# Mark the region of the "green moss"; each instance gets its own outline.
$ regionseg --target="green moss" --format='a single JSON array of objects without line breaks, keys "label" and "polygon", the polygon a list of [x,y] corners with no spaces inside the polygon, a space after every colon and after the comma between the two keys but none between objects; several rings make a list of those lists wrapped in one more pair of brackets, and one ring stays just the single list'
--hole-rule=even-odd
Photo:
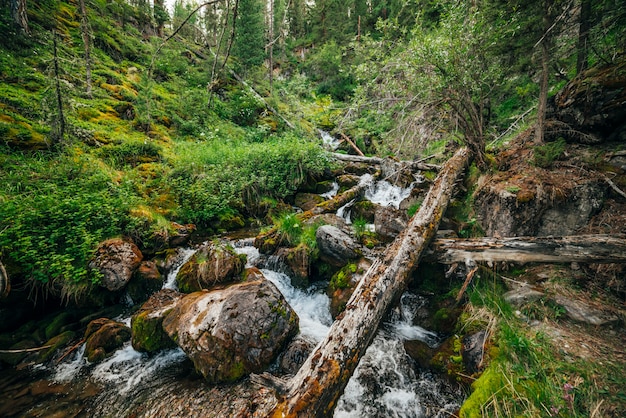
[{"label": "green moss", "polygon": [[163,319],[167,316],[167,312],[158,318],[151,318],[147,312],[142,312],[132,317],[131,325],[132,345],[135,350],[145,352],[153,352],[177,346],[174,342],[162,328]]},{"label": "green moss", "polygon": [[486,404],[492,399],[494,395],[500,391],[506,386],[506,382],[498,366],[492,364],[472,385],[472,393],[465,401],[462,406],[459,413],[461,418],[481,418],[484,416],[483,409]]},{"label": "green moss", "polygon": [[356,273],[357,269],[357,265],[354,263],[349,263],[336,273],[332,277],[329,285],[331,292],[340,289],[345,289],[350,287],[352,275]]}]

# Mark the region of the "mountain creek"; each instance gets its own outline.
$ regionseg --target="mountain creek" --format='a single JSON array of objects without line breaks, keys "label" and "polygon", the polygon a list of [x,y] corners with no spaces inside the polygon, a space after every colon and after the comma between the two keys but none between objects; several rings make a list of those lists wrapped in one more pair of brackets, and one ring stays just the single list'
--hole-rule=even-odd
[{"label": "mountain creek", "polygon": [[[356,187],[361,191],[334,213],[322,214],[303,222],[318,225],[316,236],[319,258],[312,262],[292,247],[283,247],[283,240],[268,251],[268,232],[246,230],[200,242],[181,240],[181,246],[170,249],[164,258],[134,263],[134,271],[146,270],[142,285],[109,283],[121,295],[119,303],[103,310],[76,308],[49,313],[46,320],[33,321],[10,331],[5,323],[3,338],[24,338],[0,354],[13,368],[3,370],[0,386],[2,397],[1,416],[125,416],[142,417],[165,416],[266,416],[270,410],[266,400],[273,390],[250,379],[250,374],[266,371],[278,376],[292,376],[319,342],[325,338],[334,319],[340,315],[360,278],[407,222],[406,209],[421,202],[430,182],[421,172],[414,172],[391,160],[381,171],[363,163],[348,163],[340,176],[326,182],[321,193],[301,193],[295,197],[300,215]],[[386,315],[334,409],[334,417],[447,417],[458,413],[472,383],[484,367],[492,331],[488,323],[479,329],[458,329],[457,318],[464,312],[460,297],[443,297],[437,292],[448,291],[451,282],[464,279],[477,264],[470,260],[445,266],[426,256],[409,287]],[[622,333],[614,328],[623,313],[577,301],[567,290],[545,280],[560,269],[576,275],[577,264],[567,267],[538,266],[527,270],[532,280],[504,278],[512,287],[505,297],[514,307],[540,299],[580,322],[611,329],[601,344],[590,344],[578,332],[532,319],[519,310],[515,313],[559,342],[570,355],[593,356],[596,349],[607,350],[624,359],[618,344]],[[579,200],[569,200],[535,222],[543,229],[566,234],[579,227],[577,219],[587,220],[599,210],[596,200],[603,199],[601,186],[577,195]],[[216,334],[232,332],[232,343],[263,357],[262,350],[271,350],[267,361],[256,368],[243,361],[223,371],[230,359],[207,360],[201,345],[216,343],[197,338],[189,349],[182,340],[204,332]],[[278,335],[276,318],[268,328],[262,306],[238,299],[227,310],[228,288],[239,296],[246,284],[265,283],[278,292],[276,301],[270,301],[267,291],[255,290],[254,300],[273,306],[284,298],[285,308],[271,308],[298,327]],[[490,213],[485,218],[494,235],[516,228],[515,220],[526,216],[520,211],[506,215],[506,203],[493,207],[494,197],[506,201],[509,192],[492,191],[484,210]],[[148,319],[165,312],[158,325],[164,343],[145,340],[135,334],[143,311]],[[473,226],[468,222],[460,227],[445,219],[438,237],[455,236]],[[96,327],[95,335],[113,323],[116,330],[94,348],[90,346],[89,328]],[[181,301],[220,294],[202,305]],[[185,332],[185,324],[171,325],[173,315],[193,325]],[[137,250],[128,248],[117,252],[132,260]],[[551,226],[551,219],[571,219],[567,225]],[[145,284],[151,276],[158,277],[159,287]],[[207,327],[204,314],[217,311]],[[225,325],[219,324],[221,312],[229,312]],[[34,342],[46,340],[39,349]],[[188,296],[178,293],[183,287]],[[122,259],[110,256],[116,263]]]}]

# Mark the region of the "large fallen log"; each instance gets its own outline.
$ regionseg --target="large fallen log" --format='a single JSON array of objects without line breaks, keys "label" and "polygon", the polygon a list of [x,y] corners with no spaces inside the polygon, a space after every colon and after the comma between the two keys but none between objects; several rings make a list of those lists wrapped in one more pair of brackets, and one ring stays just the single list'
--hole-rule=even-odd
[{"label": "large fallen log", "polygon": [[[374,157],[369,157],[345,154],[337,153],[332,153],[332,156],[336,159],[341,161],[381,165],[386,163],[389,159]],[[442,166],[424,163],[428,159],[434,157],[432,156],[416,161],[402,161],[390,160],[396,163],[401,164],[414,170],[435,171],[439,170]]]},{"label": "large fallen log", "polygon": [[428,252],[428,258],[436,259],[440,263],[449,264],[463,262],[470,260],[478,262],[513,262],[522,264],[531,262],[548,263],[582,262],[587,263],[626,263],[626,235],[588,235],[553,237],[526,237],[494,238],[490,237],[471,239],[435,239],[432,243]]},{"label": "large fallen log", "polygon": [[311,354],[297,373],[278,394],[280,398],[273,412],[273,417],[326,417],[331,415],[346,385],[374,336],[381,320],[394,300],[398,298],[405,289],[410,275],[435,233],[452,194],[456,180],[460,176],[469,160],[469,151],[465,148],[458,151],[443,167],[420,208],[407,227],[395,240],[380,259],[373,263],[356,288],[344,311],[332,325],[328,335]]}]

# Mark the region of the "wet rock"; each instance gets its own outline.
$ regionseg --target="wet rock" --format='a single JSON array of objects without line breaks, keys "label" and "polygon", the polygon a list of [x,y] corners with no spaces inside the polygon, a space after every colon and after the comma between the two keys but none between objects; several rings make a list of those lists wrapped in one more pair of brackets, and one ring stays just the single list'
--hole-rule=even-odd
[{"label": "wet rock", "polygon": [[189,293],[240,280],[245,264],[245,256],[239,256],[230,245],[220,242],[209,242],[202,246],[198,250],[181,268],[177,275],[176,280],[178,286],[181,292]]},{"label": "wet rock", "polygon": [[417,362],[421,370],[426,370],[431,368],[431,360],[435,353],[435,349],[431,348],[428,344],[422,341],[418,340],[408,340],[404,342],[404,347],[407,355]]},{"label": "wet rock", "polygon": [[402,231],[406,228],[408,220],[407,215],[405,211],[398,210],[392,207],[387,207],[377,206],[375,213],[375,217],[374,221],[376,233],[385,238],[394,238]]},{"label": "wet rock", "polygon": [[124,288],[131,279],[134,272],[141,262],[143,257],[142,253],[134,243],[117,238],[114,238],[101,243],[96,251],[94,259],[89,263],[89,267],[99,271],[103,275],[100,285],[111,291],[116,291]]},{"label": "wet rock", "polygon": [[309,283],[309,276],[311,265],[311,250],[306,246],[301,244],[294,248],[281,248],[276,252],[275,256],[280,258],[284,266],[281,270],[291,278],[292,285],[298,287],[306,287]]},{"label": "wet rock", "polygon": [[345,165],[343,169],[343,173],[350,174],[358,176],[361,176],[365,174],[374,174],[378,169],[373,165],[365,163],[350,162]]},{"label": "wet rock", "polygon": [[327,181],[322,181],[317,183],[316,186],[315,193],[320,194],[321,194],[327,193],[334,189],[334,180],[325,180]]},{"label": "wet rock", "polygon": [[555,297],[555,302],[564,308],[568,317],[576,321],[597,326],[609,325],[618,322],[619,318],[614,314],[591,307],[585,303],[559,295]]},{"label": "wet rock", "polygon": [[183,225],[173,222],[171,224],[173,231],[169,237],[169,247],[175,247],[182,246],[188,243],[191,237],[191,234],[196,230],[196,226],[193,224],[187,224]]},{"label": "wet rock", "polygon": [[342,312],[343,312],[348,301],[352,295],[357,285],[361,279],[365,271],[367,271],[371,264],[368,260],[361,258],[358,263],[349,263],[333,275],[330,281],[328,289],[328,294],[330,298],[330,307],[331,315],[334,319]]},{"label": "wet rock", "polygon": [[163,329],[162,324],[164,319],[185,295],[170,289],[164,289],[150,296],[147,302],[142,305],[139,311],[132,316],[131,321],[131,340],[133,348],[138,351],[145,352],[154,352],[159,350],[176,346],[176,344]]},{"label": "wet rock", "polygon": [[488,336],[486,331],[484,330],[464,337],[462,341],[462,352],[463,362],[466,372],[471,375],[481,370],[484,356],[484,348],[486,340]]},{"label": "wet rock", "polygon": [[320,254],[320,258],[332,265],[340,266],[344,265],[349,260],[358,257],[357,245],[350,236],[336,227],[328,225],[322,225],[316,232],[316,239]]},{"label": "wet rock", "polygon": [[289,345],[286,350],[283,351],[279,357],[279,363],[281,371],[286,374],[295,374],[306,360],[315,347],[315,344],[305,339],[296,337]]},{"label": "wet rock", "polygon": [[157,267],[156,263],[153,261],[143,261],[135,272],[127,287],[128,293],[134,303],[141,303],[149,298],[151,294],[157,291],[163,287],[164,279]]},{"label": "wet rock", "polygon": [[97,363],[109,356],[131,338],[131,329],[122,323],[106,318],[100,318],[90,322],[87,327],[84,338],[86,342],[85,355],[90,362]]},{"label": "wet rock", "polygon": [[277,357],[280,351],[298,331],[298,317],[288,304],[282,295],[271,282],[263,279],[256,281],[236,284],[224,289],[192,293],[184,297],[163,321],[163,327],[168,334],[185,352],[195,365],[196,370],[211,383],[232,382],[250,373],[258,373],[264,371]]},{"label": "wet rock", "polygon": [[355,203],[352,207],[352,219],[364,219],[368,223],[374,223],[376,209],[377,205],[369,201],[361,201]]},{"label": "wet rock", "polygon": [[511,290],[503,294],[504,299],[510,304],[515,307],[519,307],[527,303],[533,302],[539,299],[544,296],[544,293],[536,290],[528,286],[520,286],[519,288]]},{"label": "wet rock", "polygon": [[296,206],[304,211],[312,210],[317,204],[322,203],[325,199],[321,196],[317,194],[307,193],[298,193],[295,197],[295,206]]},{"label": "wet rock", "polygon": [[340,187],[340,188],[344,189],[348,189],[353,187],[359,184],[360,178],[360,177],[356,175],[344,174],[345,175],[338,176],[336,180]]},{"label": "wet rock", "polygon": [[42,363],[52,358],[52,357],[60,348],[65,347],[68,343],[74,339],[76,335],[74,331],[67,330],[49,339],[44,345],[50,347],[39,352],[37,360],[38,362]]}]

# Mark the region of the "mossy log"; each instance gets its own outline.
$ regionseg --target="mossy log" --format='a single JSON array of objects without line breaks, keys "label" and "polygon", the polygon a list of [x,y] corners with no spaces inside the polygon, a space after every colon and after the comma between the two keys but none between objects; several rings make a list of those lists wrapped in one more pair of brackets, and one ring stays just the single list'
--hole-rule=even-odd
[{"label": "mossy log", "polygon": [[451,197],[455,183],[469,161],[470,154],[467,148],[462,148],[444,165],[419,210],[410,221],[408,226],[396,239],[380,259],[373,263],[356,288],[344,311],[333,324],[327,336],[310,355],[304,364],[283,390],[278,391],[280,398],[272,413],[276,417],[323,417],[330,416],[351,376],[372,340],[385,313],[405,289],[411,273],[416,267],[421,256],[434,236]]},{"label": "mossy log", "polygon": [[496,238],[490,237],[470,239],[435,239],[431,245],[428,254],[428,258],[435,258],[439,263],[450,264],[469,260],[487,262],[513,262],[522,264],[531,262],[548,263],[582,262],[587,263],[626,263],[626,235],[618,234],[616,235],[588,235],[553,237],[522,237]]},{"label": "mossy log", "polygon": [[[336,159],[342,161],[351,162],[372,164],[377,165],[381,165],[385,163],[386,159],[377,157],[369,157],[335,153],[331,155]],[[429,157],[421,160],[415,161],[394,161],[409,167],[414,170],[435,171],[439,170],[441,166],[433,164],[424,163]]]}]

